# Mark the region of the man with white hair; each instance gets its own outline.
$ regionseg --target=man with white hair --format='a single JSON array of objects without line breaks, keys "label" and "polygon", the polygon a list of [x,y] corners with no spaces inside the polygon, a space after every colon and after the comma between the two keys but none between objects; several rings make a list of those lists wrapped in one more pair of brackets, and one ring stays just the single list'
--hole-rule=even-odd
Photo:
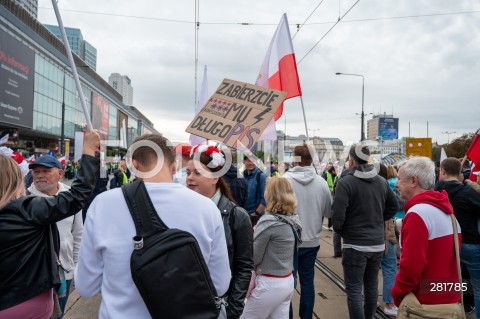
[{"label": "man with white hair", "polygon": [[[435,181],[435,165],[428,157],[414,157],[400,164],[397,184],[396,185],[403,199],[407,200],[404,209],[406,213],[401,230],[400,243],[402,253],[396,280],[391,292],[394,302],[398,306],[406,295],[412,292],[421,304],[431,305],[440,304],[452,304],[460,302],[460,294],[459,290],[464,288],[459,283],[454,245],[454,237],[451,217],[454,213],[446,192],[434,191]],[[459,239],[461,239],[460,229],[458,225]]]},{"label": "man with white hair", "polygon": [[[56,223],[58,230],[60,242],[60,252],[58,258],[65,272],[66,288],[66,295],[58,298],[62,314],[61,319],[69,296],[70,287],[74,274],[74,269],[78,261],[78,258],[83,228],[82,210],[74,215],[64,219]],[[33,163],[28,166],[33,171],[33,184],[27,189],[31,194],[44,197],[54,196],[61,192],[67,191],[71,188],[69,186],[60,182],[63,176],[63,171],[60,162],[52,156],[45,155],[40,157]]]}]

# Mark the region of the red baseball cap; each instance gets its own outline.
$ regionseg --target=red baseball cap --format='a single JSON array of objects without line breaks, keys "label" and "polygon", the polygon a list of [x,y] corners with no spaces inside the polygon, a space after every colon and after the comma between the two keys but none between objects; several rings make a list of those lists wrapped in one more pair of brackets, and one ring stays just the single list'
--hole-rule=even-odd
[{"label": "red baseball cap", "polygon": [[192,147],[190,144],[186,143],[181,143],[174,147],[174,152],[177,154],[184,156],[190,157],[190,152],[192,148]]}]

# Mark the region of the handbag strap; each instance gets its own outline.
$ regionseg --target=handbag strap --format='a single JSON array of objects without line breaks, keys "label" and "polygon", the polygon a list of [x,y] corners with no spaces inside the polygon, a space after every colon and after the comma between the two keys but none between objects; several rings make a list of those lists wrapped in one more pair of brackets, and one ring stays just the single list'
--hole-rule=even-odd
[{"label": "handbag strap", "polygon": [[[454,239],[454,245],[456,257],[457,265],[457,269],[460,287],[462,285],[462,281],[461,270],[460,262],[459,243],[458,236],[457,221],[453,214],[451,214],[452,225],[453,229]],[[463,307],[464,302],[463,301],[463,291],[464,290],[460,289],[461,299],[461,303]]]}]

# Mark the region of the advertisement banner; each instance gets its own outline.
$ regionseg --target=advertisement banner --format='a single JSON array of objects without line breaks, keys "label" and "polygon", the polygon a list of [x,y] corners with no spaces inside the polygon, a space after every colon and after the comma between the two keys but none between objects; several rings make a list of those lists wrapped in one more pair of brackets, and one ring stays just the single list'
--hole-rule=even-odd
[{"label": "advertisement banner", "polygon": [[5,122],[17,126],[21,126],[31,128],[33,127],[33,109],[35,57],[34,51],[1,29],[0,30],[0,122]]},{"label": "advertisement banner", "polygon": [[95,92],[92,92],[92,122],[93,128],[98,130],[102,140],[108,140],[109,118],[109,101],[104,98],[100,95]]},{"label": "advertisement banner", "polygon": [[381,117],[380,119],[379,117],[379,136],[384,140],[394,140],[398,139],[398,118],[385,118]]},{"label": "advertisement banner", "polygon": [[239,141],[249,149],[251,149],[262,133],[287,95],[287,92],[279,91],[250,84],[227,79],[224,79],[216,91],[206,103],[202,109],[188,126],[186,132],[211,140],[219,141],[232,148],[236,148],[237,141]]},{"label": "advertisement banner", "polygon": [[408,158],[411,156],[424,156],[428,157],[432,160],[432,138],[407,138],[406,141],[406,157]]},{"label": "advertisement banner", "polygon": [[117,125],[118,133],[118,139],[121,140],[120,146],[124,148],[127,148],[127,141],[128,141],[127,137],[128,117],[127,115],[119,110],[118,113],[118,121]]}]

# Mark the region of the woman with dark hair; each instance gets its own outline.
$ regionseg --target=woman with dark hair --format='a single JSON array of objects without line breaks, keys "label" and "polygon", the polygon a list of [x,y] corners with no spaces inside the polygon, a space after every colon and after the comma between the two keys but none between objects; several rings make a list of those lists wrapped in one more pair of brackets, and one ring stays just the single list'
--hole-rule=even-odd
[{"label": "woman with dark hair", "polygon": [[245,298],[248,288],[253,268],[253,233],[249,215],[244,209],[236,205],[234,201],[227,183],[219,176],[219,172],[225,164],[225,160],[224,156],[216,147],[205,145],[200,145],[192,149],[192,155],[187,165],[186,174],[187,187],[200,194],[212,199],[217,206],[222,216],[224,226],[231,271],[232,277],[229,288],[226,294],[225,298],[228,304],[226,308],[227,312],[227,318],[239,318],[243,311]]}]

